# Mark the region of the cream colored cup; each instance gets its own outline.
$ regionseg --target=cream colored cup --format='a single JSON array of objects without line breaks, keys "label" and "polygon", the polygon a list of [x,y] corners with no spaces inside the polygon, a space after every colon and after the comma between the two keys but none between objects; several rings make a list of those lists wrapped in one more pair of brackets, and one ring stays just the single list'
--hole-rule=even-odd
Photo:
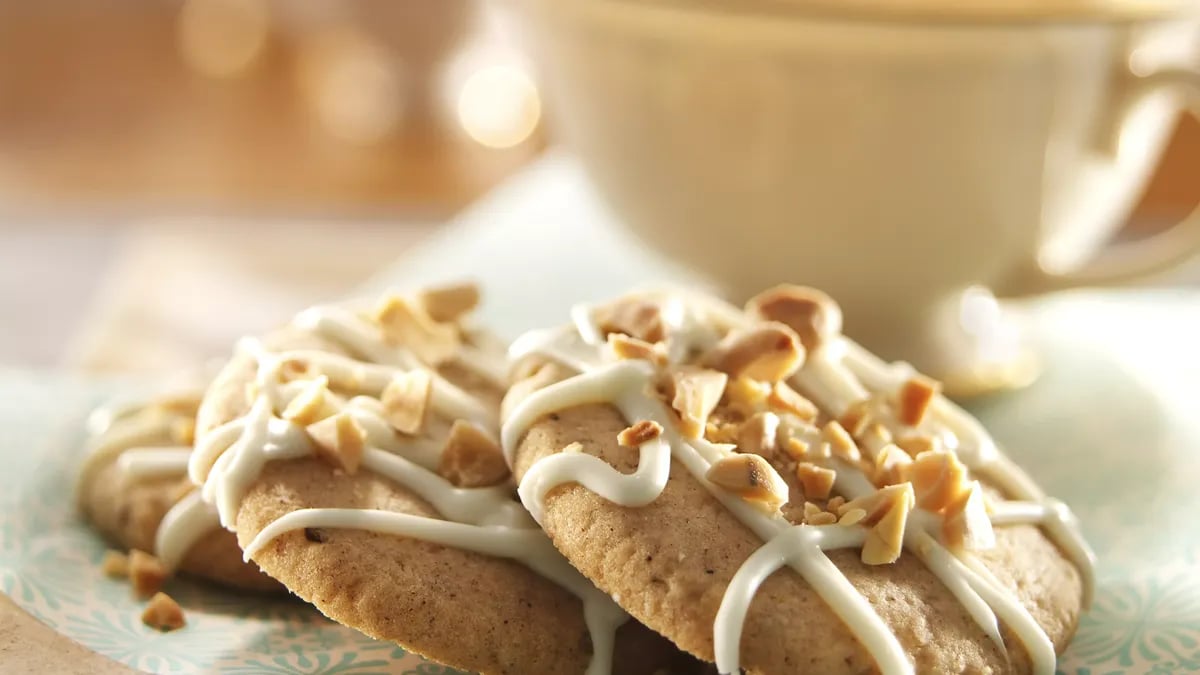
[{"label": "cream colored cup", "polygon": [[1148,243],[1106,247],[1106,241],[1126,218],[1161,154],[1168,132],[1184,104],[1200,110],[1200,22],[1184,18],[1162,22],[1055,17],[887,17],[819,15],[753,3],[685,3],[668,0],[519,0],[516,5],[561,131],[619,216],[647,242],[722,283],[738,299],[783,280],[823,287],[844,305],[848,331],[885,355],[905,357],[941,377],[973,377],[1010,368],[1023,355],[1021,342],[988,289],[1003,298],[1076,286],[1122,282],[1178,263],[1200,248],[1200,213]]}]

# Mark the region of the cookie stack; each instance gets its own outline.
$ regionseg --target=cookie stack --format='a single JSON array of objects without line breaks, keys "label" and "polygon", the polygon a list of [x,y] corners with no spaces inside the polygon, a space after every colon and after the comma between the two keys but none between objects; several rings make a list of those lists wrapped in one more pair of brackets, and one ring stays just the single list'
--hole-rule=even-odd
[{"label": "cookie stack", "polygon": [[[977,422],[939,394],[938,385],[903,364],[885,364],[842,335],[840,310],[830,298],[812,289],[781,285],[740,308],[682,289],[636,293],[596,306],[578,305],[564,326],[529,332],[508,349],[467,319],[480,294],[467,284],[307,310],[270,336],[242,339],[231,359],[202,390],[99,416],[78,492],[85,511],[100,531],[142,560],[135,582],[180,571],[246,590],[288,589],[340,623],[452,667],[483,673],[613,673],[700,672],[799,673],[1052,672],[1090,595],[1092,557],[1065,505],[1047,497],[1003,455]],[[162,568],[147,574],[146,558]]]}]

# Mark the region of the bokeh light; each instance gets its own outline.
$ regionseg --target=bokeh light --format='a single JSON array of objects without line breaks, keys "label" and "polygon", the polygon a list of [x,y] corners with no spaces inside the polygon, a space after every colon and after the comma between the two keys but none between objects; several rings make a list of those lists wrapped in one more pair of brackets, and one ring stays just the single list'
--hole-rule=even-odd
[{"label": "bokeh light", "polygon": [[535,132],[541,117],[541,100],[537,89],[527,72],[513,66],[499,65],[483,67],[467,77],[458,94],[457,115],[462,128],[473,140],[487,147],[499,149],[513,147],[522,143]]},{"label": "bokeh light", "polygon": [[396,130],[404,114],[405,94],[401,64],[395,54],[363,33],[346,28],[335,28],[310,36],[303,45],[298,65],[300,85],[323,128],[333,136],[347,142],[364,145],[378,142]]},{"label": "bokeh light", "polygon": [[210,77],[225,78],[236,76],[248,70],[264,51],[270,28],[270,14],[265,0],[186,0],[179,13],[177,26],[179,48],[184,62],[195,71]]}]

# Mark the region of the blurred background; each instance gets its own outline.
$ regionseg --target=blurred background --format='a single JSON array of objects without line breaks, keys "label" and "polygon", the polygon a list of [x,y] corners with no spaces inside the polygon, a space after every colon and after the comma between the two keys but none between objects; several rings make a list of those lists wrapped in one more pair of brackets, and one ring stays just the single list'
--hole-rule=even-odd
[{"label": "blurred background", "polygon": [[[253,330],[281,319],[296,307],[344,292],[451,219],[457,211],[535,159],[554,143],[553,119],[546,119],[531,67],[497,9],[471,0],[133,0],[99,3],[82,0],[0,1],[0,322],[0,364],[80,366],[99,370],[165,366],[226,341],[226,323]],[[1200,181],[1200,126],[1182,117],[1164,161],[1125,232],[1134,237],[1165,227],[1192,208]]]}]

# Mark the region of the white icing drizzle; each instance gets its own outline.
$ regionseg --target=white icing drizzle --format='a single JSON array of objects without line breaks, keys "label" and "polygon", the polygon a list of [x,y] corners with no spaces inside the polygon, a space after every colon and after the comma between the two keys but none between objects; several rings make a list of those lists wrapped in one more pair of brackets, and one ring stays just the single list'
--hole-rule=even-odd
[{"label": "white icing drizzle", "polygon": [[[308,456],[313,450],[305,430],[276,416],[302,388],[281,382],[281,366],[291,359],[303,361],[335,383],[349,383],[358,393],[340,405],[366,432],[366,446],[360,467],[413,491],[438,511],[442,518],[429,518],[394,512],[360,509],[305,509],[291,512],[266,525],[245,550],[247,560],[281,533],[311,527],[354,528],[416,538],[497,557],[514,559],[580,598],[593,647],[588,675],[610,673],[615,631],[629,616],[568,564],[505,485],[485,488],[457,488],[435,472],[442,448],[438,439],[449,427],[447,420],[464,419],[493,430],[498,426],[495,411],[432,370],[408,350],[384,343],[379,329],[351,311],[335,307],[317,307],[301,313],[293,324],[343,347],[357,358],[310,350],[271,352],[258,340],[246,339],[239,344],[239,353],[255,360],[257,393],[248,413],[206,433],[199,441],[188,468],[191,479],[201,485],[200,495],[213,506],[221,524],[232,530],[240,501],[269,461]],[[419,368],[432,374],[431,413],[421,436],[399,435],[387,422],[378,396],[397,374]],[[504,369],[480,350],[468,345],[455,361],[489,383],[505,380]]]},{"label": "white icing drizzle", "polygon": [[206,534],[216,530],[219,524],[216,512],[211,505],[203,501],[198,490],[193,490],[174,505],[165,515],[156,533],[155,554],[169,570],[177,569],[190,549]]},{"label": "white icing drizzle", "polygon": [[[101,466],[114,461],[121,479],[135,483],[154,480],[181,479],[186,477],[192,450],[189,446],[162,444],[172,441],[173,424],[191,417],[180,411],[167,412],[155,408],[157,399],[185,397],[200,400],[201,390],[168,393],[143,401],[100,407],[89,416],[88,429],[93,436],[91,450],[85,460],[80,473],[78,494],[84,495],[84,486],[90,483]],[[204,536],[218,527],[217,514],[194,490],[170,508],[157,528],[154,551],[169,571],[177,569],[192,546]]]},{"label": "white icing drizzle", "polygon": [[131,448],[121,454],[117,460],[118,469],[126,479],[141,480],[160,478],[182,477],[186,474],[191,448],[185,446],[173,447],[150,446]]},{"label": "white icing drizzle", "polygon": [[[653,370],[649,363],[632,361],[612,363],[605,360],[603,332],[594,324],[592,308],[582,304],[571,309],[572,325],[562,330],[533,332],[517,340],[509,352],[514,362],[533,354],[576,371],[576,375],[531,394],[513,409],[501,432],[505,453],[511,464],[518,444],[536,421],[551,413],[587,403],[612,403],[630,423],[650,419],[665,427],[662,437],[640,447],[639,467],[634,474],[621,474],[597,457],[559,453],[536,461],[524,475],[518,494],[540,523],[546,493],[559,485],[575,481],[616,504],[633,507],[651,503],[663,489],[672,457],[762,539],[765,545],[744,562],[727,588],[714,625],[714,646],[718,669],[725,674],[738,672],[740,638],[746,613],[759,586],[770,574],[787,565],[800,574],[852,631],[885,675],[913,672],[913,667],[896,637],[823,552],[862,544],[861,527],[792,525],[779,513],[766,515],[706,481],[707,469],[727,452],[702,439],[681,439],[667,410],[647,390]],[[1091,601],[1094,559],[1066,506],[1045,496],[1029,478],[1001,454],[981,424],[956,405],[938,395],[917,431],[940,438],[973,472],[987,477],[1017,501],[1000,502],[991,517],[995,526],[1022,523],[1041,526],[1079,570],[1083,582],[1085,606]],[[997,580],[973,553],[945,548],[937,539],[939,517],[917,508],[910,515],[903,542],[941,580],[993,643],[1006,654],[999,627],[1002,620],[1025,646],[1038,675],[1054,673],[1056,655],[1048,637],[1014,593]],[[840,336],[813,350],[791,383],[833,417],[841,416],[853,403],[896,391],[915,371],[906,364],[886,364],[853,342]],[[664,308],[661,316],[668,327],[668,355],[674,364],[714,343],[718,330],[747,326],[750,320],[730,305],[685,291],[643,294]],[[837,488],[848,500],[876,489],[859,470],[841,462],[837,472]],[[903,428],[890,411],[880,408],[874,418],[894,430]],[[880,448],[863,447],[868,456]]]}]

